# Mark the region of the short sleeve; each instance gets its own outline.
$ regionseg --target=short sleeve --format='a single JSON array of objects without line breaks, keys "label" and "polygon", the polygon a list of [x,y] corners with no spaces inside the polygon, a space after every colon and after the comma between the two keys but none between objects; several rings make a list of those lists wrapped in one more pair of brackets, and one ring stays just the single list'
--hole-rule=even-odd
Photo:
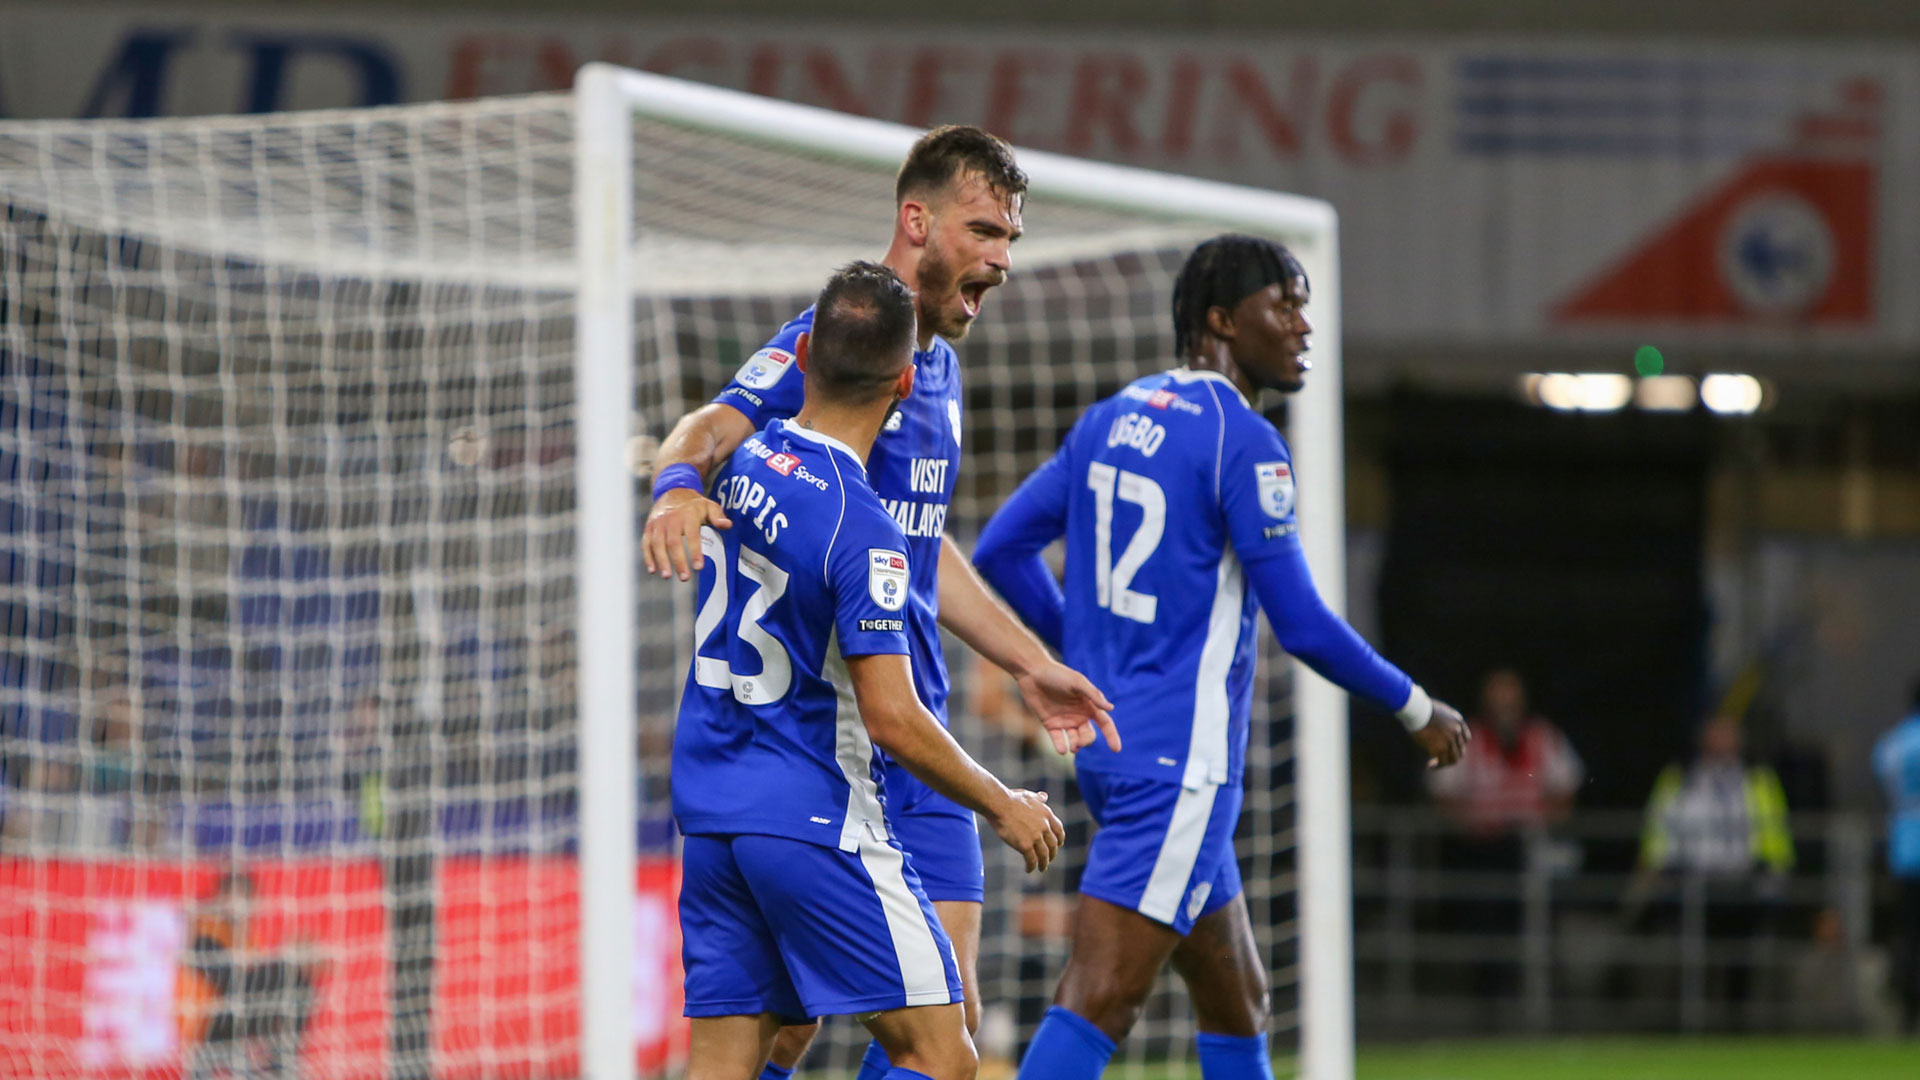
[{"label": "short sleeve", "polygon": [[841,654],[847,656],[910,653],[906,621],[910,582],[909,555],[906,542],[897,525],[877,509],[857,510],[851,506],[828,554],[828,570],[835,606],[835,621]]},{"label": "short sleeve", "polygon": [[744,414],[758,431],[773,420],[790,418],[798,414],[804,402],[804,378],[799,369],[796,353],[797,339],[812,326],[810,309],[793,320],[742,364],[729,384],[715,397],[714,402],[732,407]]},{"label": "short sleeve", "polygon": [[1289,449],[1277,429],[1260,415],[1236,402],[1226,404],[1222,424],[1218,484],[1227,529],[1238,558],[1244,563],[1288,549],[1298,544],[1295,511],[1295,481]]}]

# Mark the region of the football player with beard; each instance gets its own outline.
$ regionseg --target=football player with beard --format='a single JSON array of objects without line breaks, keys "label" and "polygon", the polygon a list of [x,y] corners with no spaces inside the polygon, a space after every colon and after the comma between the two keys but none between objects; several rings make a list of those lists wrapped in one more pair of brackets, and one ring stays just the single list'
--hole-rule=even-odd
[{"label": "football player with beard", "polygon": [[[986,293],[1005,280],[1022,226],[1021,212],[1027,181],[1006,142],[975,126],[946,126],[929,131],[913,145],[897,177],[893,237],[883,262],[914,291],[918,323],[913,390],[890,416],[872,450],[867,472],[876,493],[905,536],[911,570],[905,613],[915,686],[927,709],[944,724],[950,684],[938,631],[943,627],[1015,677],[1024,698],[1063,754],[1093,743],[1097,727],[1116,750],[1120,745],[1107,711],[1113,706],[1086,678],[1061,663],[986,590],[964,554],[945,533],[945,519],[957,484],[964,400],[955,349],[980,313]],[[661,445],[643,547],[648,572],[687,582],[702,566],[701,528],[728,529],[729,516],[706,492],[707,482],[743,441],[775,419],[795,417],[803,405],[803,378],[796,370],[799,338],[811,330],[813,310],[796,316],[746,362],[716,400],[683,418]],[[953,945],[964,988],[967,1030],[977,1029],[979,1010],[976,969],[984,891],[982,854],[974,814],[899,770],[888,771],[886,818],[918,874]],[[790,1075],[818,1028],[810,1024],[783,1029],[764,1075],[779,1080]],[[860,1080],[883,1076],[890,1066],[876,1041],[861,1066]]]}]

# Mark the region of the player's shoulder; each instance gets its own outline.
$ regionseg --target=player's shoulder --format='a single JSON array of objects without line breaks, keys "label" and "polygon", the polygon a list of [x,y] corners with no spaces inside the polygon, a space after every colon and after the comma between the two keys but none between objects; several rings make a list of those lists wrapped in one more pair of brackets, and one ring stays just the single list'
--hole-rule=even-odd
[{"label": "player's shoulder", "polygon": [[[787,323],[743,364],[736,374],[731,391],[747,391],[769,392],[797,367],[798,338],[811,330],[814,309],[809,307]],[[756,407],[764,403],[757,395],[746,394]]]}]

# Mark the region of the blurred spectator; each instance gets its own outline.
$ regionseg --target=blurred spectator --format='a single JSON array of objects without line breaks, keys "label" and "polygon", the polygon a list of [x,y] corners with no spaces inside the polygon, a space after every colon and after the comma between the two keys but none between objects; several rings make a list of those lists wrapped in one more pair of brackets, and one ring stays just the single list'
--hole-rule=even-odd
[{"label": "blurred spectator", "polygon": [[178,982],[179,1027],[188,1059],[187,1075],[192,1080],[294,1077],[299,1047],[313,1003],[315,965],[287,953],[264,950],[252,936],[255,889],[246,872],[223,874],[210,896],[197,907],[190,926],[190,940]]},{"label": "blurred spectator", "polygon": [[1697,757],[1690,763],[1672,763],[1658,776],[1647,806],[1642,839],[1641,865],[1643,870],[1742,875],[1758,869],[1775,876],[1787,874],[1794,862],[1794,847],[1787,821],[1787,804],[1775,770],[1763,764],[1750,765],[1744,760],[1742,731],[1738,719],[1717,716],[1702,727]]},{"label": "blurred spectator", "polygon": [[[1466,756],[1454,767],[1429,773],[1429,785],[1443,813],[1462,831],[1442,838],[1441,862],[1449,870],[1472,872],[1478,879],[1475,895],[1443,903],[1440,915],[1446,924],[1518,940],[1523,921],[1520,874],[1530,866],[1544,866],[1549,861],[1542,831],[1566,819],[1584,775],[1584,766],[1565,735],[1550,721],[1529,711],[1525,683],[1510,667],[1490,671],[1483,682],[1479,710],[1469,721],[1473,735]],[[1482,999],[1510,998],[1520,990],[1520,967],[1513,959],[1481,959],[1472,964],[1471,991]]]},{"label": "blurred spectator", "polygon": [[1470,833],[1485,836],[1529,829],[1542,829],[1566,820],[1584,775],[1584,765],[1565,735],[1551,721],[1528,711],[1526,686],[1517,672],[1504,668],[1491,672],[1483,683],[1480,709],[1469,721],[1474,737],[1463,760],[1452,768],[1431,772],[1430,787],[1443,813]]},{"label": "blurred spectator", "polygon": [[1909,1035],[1920,1034],[1920,682],[1915,683],[1908,717],[1882,737],[1874,750],[1874,767],[1892,808],[1888,829],[1888,858],[1898,893],[1894,964],[1896,986],[1901,1002],[1901,1028]]},{"label": "blurred spectator", "polygon": [[1709,970],[1737,1023],[1746,1022],[1745,1007],[1753,996],[1754,972],[1772,945],[1784,878],[1796,861],[1786,800],[1774,769],[1744,760],[1742,728],[1734,717],[1720,716],[1707,721],[1700,732],[1697,752],[1692,761],[1671,763],[1657,779],[1646,809],[1639,871],[1625,902],[1629,922],[1644,930],[1669,934],[1687,923],[1683,905],[1702,905],[1701,924],[1711,947],[1729,960]]}]

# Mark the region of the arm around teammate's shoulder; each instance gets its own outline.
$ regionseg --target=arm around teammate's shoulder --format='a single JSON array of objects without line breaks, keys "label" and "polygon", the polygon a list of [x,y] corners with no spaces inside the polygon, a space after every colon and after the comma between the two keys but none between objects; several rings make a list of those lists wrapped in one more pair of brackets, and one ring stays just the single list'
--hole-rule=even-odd
[{"label": "arm around teammate's shoulder", "polygon": [[910,664],[904,653],[847,657],[847,667],[860,713],[872,742],[932,789],[985,817],[1004,842],[1023,855],[1029,871],[1044,870],[1065,840],[1064,828],[1046,804],[1046,794],[1008,788],[971,758],[921,704],[914,686]]},{"label": "arm around teammate's shoulder", "polygon": [[653,465],[656,482],[674,465],[691,469],[701,487],[677,487],[664,491],[652,503],[643,534],[643,552],[648,572],[687,581],[704,563],[700,545],[700,530],[704,525],[724,530],[731,525],[721,505],[705,496],[703,488],[714,472],[754,431],[752,423],[743,413],[729,405],[712,403],[682,417],[661,445]]}]

